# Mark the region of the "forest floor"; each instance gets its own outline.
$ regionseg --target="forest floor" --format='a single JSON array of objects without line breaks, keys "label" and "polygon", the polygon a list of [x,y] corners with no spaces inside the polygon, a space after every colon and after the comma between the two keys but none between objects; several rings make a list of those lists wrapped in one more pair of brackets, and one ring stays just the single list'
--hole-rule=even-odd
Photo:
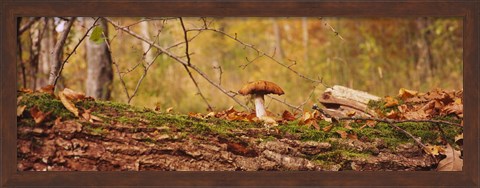
[{"label": "forest floor", "polygon": [[[176,171],[218,171],[301,170],[330,171],[350,170],[361,171],[401,171],[436,170],[439,162],[449,155],[444,155],[440,146],[451,145],[458,149],[455,137],[462,133],[462,127],[428,122],[407,122],[395,124],[400,128],[420,139],[422,143],[433,150],[427,151],[406,134],[383,122],[372,123],[368,121],[331,122],[321,118],[313,119],[314,123],[306,123],[303,118],[277,119],[276,126],[265,126],[263,122],[237,111],[232,108],[221,112],[205,114],[180,114],[172,112],[160,112],[150,109],[143,109],[119,103],[94,100],[90,98],[72,99],[69,107],[60,97],[47,92],[19,91],[17,105],[17,143],[18,171],[66,171],[70,170],[89,171],[105,171],[126,170],[130,171],[149,170]],[[461,119],[451,114],[436,118],[444,121],[460,123]]]}]

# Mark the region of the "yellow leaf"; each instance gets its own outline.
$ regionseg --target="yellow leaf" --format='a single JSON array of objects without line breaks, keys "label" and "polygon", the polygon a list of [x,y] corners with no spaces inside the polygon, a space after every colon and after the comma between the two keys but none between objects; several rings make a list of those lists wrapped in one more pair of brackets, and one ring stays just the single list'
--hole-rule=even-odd
[{"label": "yellow leaf", "polygon": [[384,107],[390,107],[395,106],[399,104],[397,99],[393,98],[393,97],[388,96],[386,97],[385,98],[385,103]]},{"label": "yellow leaf", "polygon": [[79,111],[72,102],[66,98],[66,96],[62,93],[64,92],[59,92],[59,97],[62,103],[65,107],[65,108],[71,112],[76,116],[78,117],[79,115]]},{"label": "yellow leaf", "polygon": [[434,156],[440,155],[438,154],[441,152],[443,153],[445,151],[442,147],[435,145],[432,146],[428,145],[427,144],[426,149],[425,151],[430,154]]},{"label": "yellow leaf", "polygon": [[462,104],[462,99],[460,98],[456,98],[454,102],[456,104]]},{"label": "yellow leaf", "polygon": [[63,91],[63,93],[67,98],[71,100],[78,99],[83,99],[85,98],[85,94],[83,93],[74,91],[68,88],[65,88]]},{"label": "yellow leaf", "polygon": [[22,106],[17,106],[17,117],[22,115],[26,107],[26,105],[20,105]]},{"label": "yellow leaf", "polygon": [[417,96],[418,94],[418,92],[416,91],[410,90],[403,88],[402,87],[399,91],[398,97],[399,97],[405,100],[405,99],[410,98],[414,96]]},{"label": "yellow leaf", "polygon": [[327,126],[322,129],[324,132],[328,132],[332,129],[333,125],[334,124],[331,124]]},{"label": "yellow leaf", "polygon": [[349,117],[351,117],[355,115],[356,113],[356,111],[349,111],[349,113],[348,111],[346,115]]}]

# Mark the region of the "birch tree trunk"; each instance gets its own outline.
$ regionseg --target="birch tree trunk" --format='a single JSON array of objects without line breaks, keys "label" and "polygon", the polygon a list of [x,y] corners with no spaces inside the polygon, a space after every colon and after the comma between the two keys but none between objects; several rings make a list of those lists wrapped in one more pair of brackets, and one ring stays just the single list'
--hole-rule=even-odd
[{"label": "birch tree trunk", "polygon": [[35,85],[35,89],[38,89],[47,85],[48,83],[50,68],[54,59],[52,54],[54,49],[55,43],[55,39],[54,22],[53,18],[45,18],[45,29],[43,35],[43,37],[41,37],[39,53],[37,78]]},{"label": "birch tree trunk", "polygon": [[[107,44],[104,42],[100,43],[96,43],[90,40],[86,40],[86,45],[87,69],[86,92],[86,96],[91,96],[97,99],[106,100],[110,99],[113,76],[112,62],[110,54],[108,51]],[[108,37],[108,31],[107,22],[101,18],[97,23],[103,29],[105,37]],[[86,18],[85,23],[87,27],[91,26],[94,22],[94,20],[90,18]]]},{"label": "birch tree trunk", "polygon": [[[152,49],[151,49],[149,44],[145,42],[142,42],[142,49],[145,55],[144,54],[144,58],[145,62],[150,63],[152,62],[153,58],[152,53]],[[150,39],[149,30],[149,26],[147,21],[144,21],[140,23],[141,30],[141,34],[147,39]]]}]

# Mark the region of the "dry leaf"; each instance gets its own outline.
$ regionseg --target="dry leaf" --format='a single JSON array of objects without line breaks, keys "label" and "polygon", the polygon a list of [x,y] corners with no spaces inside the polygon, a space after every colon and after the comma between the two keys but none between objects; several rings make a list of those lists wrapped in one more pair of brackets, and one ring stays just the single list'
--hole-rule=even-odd
[{"label": "dry leaf", "polygon": [[22,106],[17,106],[17,117],[22,115],[26,107],[26,105],[20,105]]},{"label": "dry leaf", "polygon": [[337,133],[342,137],[340,138],[345,138],[343,139],[347,138],[348,134],[346,131],[341,130],[337,130],[336,133]]},{"label": "dry leaf", "polygon": [[66,96],[62,93],[64,92],[59,92],[59,97],[62,103],[65,107],[68,110],[74,114],[74,115],[78,117],[79,115],[79,111],[77,107],[72,103],[74,102],[72,102],[66,98]]},{"label": "dry leaf", "polygon": [[347,133],[347,138],[349,139],[353,139],[354,140],[358,139],[358,135],[357,137],[356,133],[350,134]]},{"label": "dry leaf", "polygon": [[276,121],[273,117],[267,116],[263,116],[259,118],[260,120],[264,122],[264,126],[269,127],[277,126],[278,125]]},{"label": "dry leaf", "polygon": [[392,97],[388,96],[386,97],[385,98],[385,103],[384,107],[391,107],[395,106],[399,104],[398,100]]},{"label": "dry leaf", "polygon": [[446,158],[440,161],[437,168],[437,171],[462,171],[463,165],[463,159],[460,158],[461,152],[453,149],[448,143],[446,148],[445,151]]},{"label": "dry leaf", "polygon": [[455,137],[455,143],[460,146],[464,145],[463,144],[463,133],[460,134],[456,136]]},{"label": "dry leaf", "polygon": [[463,117],[463,106],[462,104],[450,103],[450,104],[446,106],[441,110],[440,114],[442,115],[455,114],[459,116],[459,117]]},{"label": "dry leaf", "polygon": [[386,117],[392,119],[397,119],[398,117],[398,113],[396,111],[392,110],[386,114]]},{"label": "dry leaf", "polygon": [[329,131],[333,128],[333,124],[331,124],[327,126],[322,129],[322,130],[326,132],[331,132]]},{"label": "dry leaf", "polygon": [[77,100],[75,99],[81,100],[85,98],[85,94],[83,93],[74,91],[68,88],[65,88],[63,91],[63,93],[68,99],[73,100]]},{"label": "dry leaf", "polygon": [[214,112],[210,112],[204,117],[208,118],[215,117],[216,113]]},{"label": "dry leaf", "polygon": [[17,97],[17,106],[18,106],[23,97],[24,96],[21,96]]},{"label": "dry leaf", "polygon": [[426,152],[434,156],[436,156],[440,154],[441,153],[445,152],[445,151],[442,147],[435,145],[432,146],[428,145],[427,145],[425,150],[424,148],[425,152]]},{"label": "dry leaf", "polygon": [[356,111],[350,111],[345,114],[349,117],[353,117],[352,116],[356,115]]},{"label": "dry leaf", "polygon": [[47,93],[53,95],[54,95],[54,86],[52,85],[47,85],[43,87],[38,90],[39,92],[43,93]]},{"label": "dry leaf", "polygon": [[31,89],[27,88],[21,88],[17,91],[24,93],[28,93],[26,94],[31,93],[33,92]]},{"label": "dry leaf", "polygon": [[410,98],[415,96],[419,93],[417,91],[405,89],[406,88],[401,88],[399,91],[398,97],[402,98],[404,100],[408,98]]},{"label": "dry leaf", "polygon": [[294,115],[288,111],[286,109],[282,114],[282,119],[288,121],[294,121],[296,119]]},{"label": "dry leaf", "polygon": [[39,124],[44,121],[47,116],[51,113],[52,113],[52,111],[45,113],[41,111],[35,106],[31,108],[30,111],[31,116],[33,117],[36,124]]}]

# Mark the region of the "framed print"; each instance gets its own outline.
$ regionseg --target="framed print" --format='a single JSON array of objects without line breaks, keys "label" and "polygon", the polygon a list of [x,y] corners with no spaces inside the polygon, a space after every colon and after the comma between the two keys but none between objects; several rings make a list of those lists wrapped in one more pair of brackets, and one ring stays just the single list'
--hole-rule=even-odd
[{"label": "framed print", "polygon": [[479,31],[478,25],[479,3],[450,1],[440,2],[421,1],[389,2],[227,1],[139,1],[82,1],[54,2],[6,1],[2,3],[1,24],[1,84],[1,184],[6,187],[27,186],[259,186],[478,186],[478,133]]}]

